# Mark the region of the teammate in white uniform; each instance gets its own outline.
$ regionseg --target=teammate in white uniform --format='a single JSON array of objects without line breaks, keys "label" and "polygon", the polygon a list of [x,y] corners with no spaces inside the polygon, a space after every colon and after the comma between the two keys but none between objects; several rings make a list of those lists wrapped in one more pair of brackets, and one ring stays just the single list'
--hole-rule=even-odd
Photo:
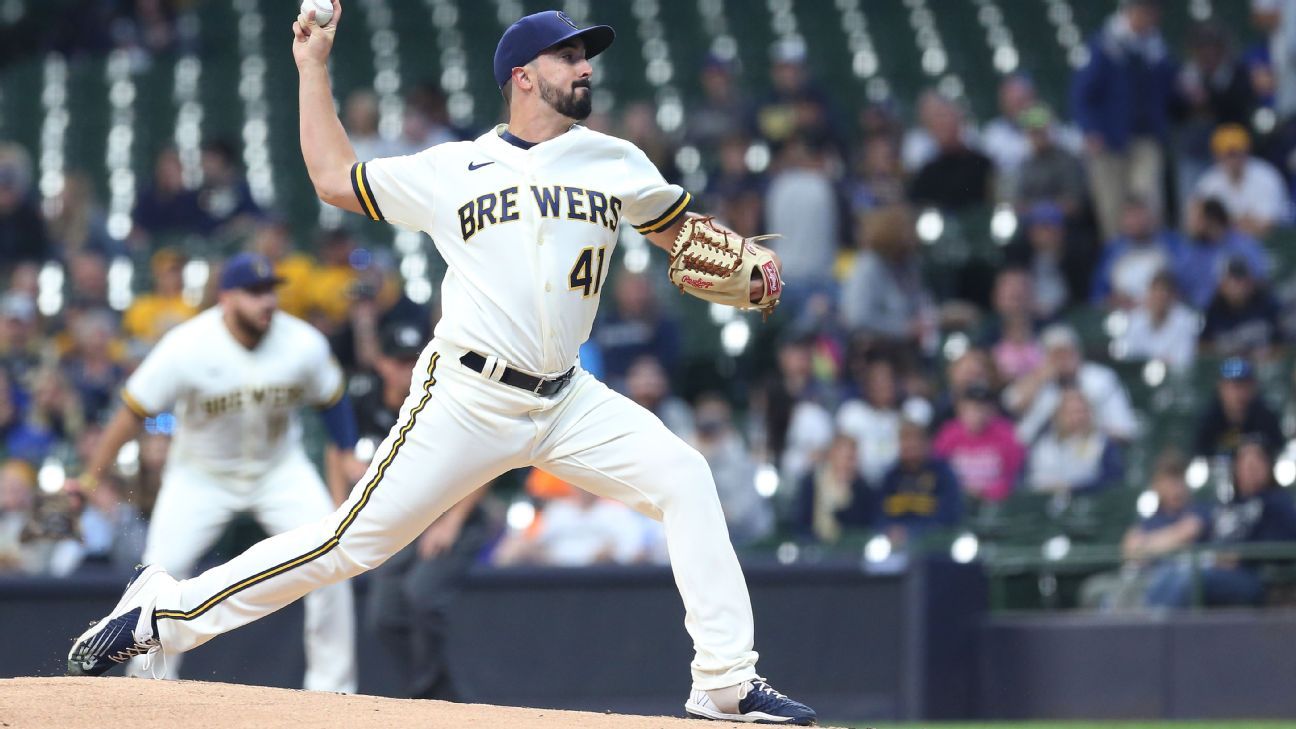
[{"label": "teammate in white uniform", "polygon": [[[157,501],[152,514],[143,560],[177,577],[186,577],[237,513],[250,512],[269,534],[280,534],[327,517],[335,503],[303,450],[297,412],[303,405],[337,410],[345,421],[350,405],[343,402],[345,380],[324,336],[312,326],[276,309],[275,278],[269,262],[261,256],[242,254],[229,260],[221,276],[221,303],[172,329],[151,351],[129,379],[121,393],[125,406],[115,414],[88,465],[79,487],[90,488],[95,477],[111,464],[123,444],[138,433],[145,418],[173,410],[177,423]],[[353,599],[349,583],[337,583],[311,593],[305,600],[306,688],[351,693],[356,690]],[[179,655],[165,662],[168,677],[178,677]],[[354,446],[354,437],[342,434],[342,447]]]},{"label": "teammate in white uniform", "polygon": [[[562,13],[551,11],[525,17],[506,30],[495,52],[495,78],[509,103],[510,121],[473,141],[443,144],[410,156],[358,162],[334,111],[326,63],[342,10],[335,0],[333,22],[322,29],[306,18],[294,26],[294,51],[300,75],[301,142],[308,171],[321,199],[339,207],[429,233],[449,267],[442,287],[443,317],[422,356],[400,418],[345,504],[328,519],[270,539],[195,578],[179,581],[152,566],[141,571],[110,616],[78,638],[68,658],[73,673],[102,673],[121,654],[184,651],[279,608],[323,585],[337,582],[381,564],[465,495],[508,469],[534,465],[593,493],[617,499],[663,522],[671,561],[695,649],[687,713],[704,718],[810,724],[815,712],[775,691],[756,673],[750,600],[706,461],[647,411],[605,386],[579,367],[576,351],[589,335],[620,224],[630,224],[661,248],[671,247],[692,198],[666,182],[638,147],[574,124],[590,114],[590,58],[610,45],[615,34],[607,25],[581,29]],[[757,301],[766,282],[758,276],[751,284]]]}]

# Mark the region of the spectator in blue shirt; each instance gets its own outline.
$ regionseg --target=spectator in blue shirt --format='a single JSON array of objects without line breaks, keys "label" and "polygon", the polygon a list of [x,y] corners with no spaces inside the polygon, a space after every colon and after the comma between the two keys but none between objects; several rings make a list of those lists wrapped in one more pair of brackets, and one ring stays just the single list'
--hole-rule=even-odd
[{"label": "spectator in blue shirt", "polygon": [[1240,259],[1248,266],[1253,277],[1267,281],[1272,267],[1269,256],[1259,242],[1234,228],[1228,212],[1220,201],[1214,198],[1205,200],[1188,224],[1193,236],[1183,250],[1178,276],[1186,301],[1199,310],[1204,310],[1213,299],[1228,262],[1232,259]]},{"label": "spectator in blue shirt", "polygon": [[907,420],[900,425],[900,446],[898,462],[884,475],[879,492],[880,510],[878,523],[894,544],[902,544],[930,529],[955,526],[959,522],[963,509],[961,489],[957,476],[946,462],[931,455],[928,435],[923,425]]},{"label": "spectator in blue shirt", "polygon": [[1163,454],[1158,460],[1151,481],[1151,488],[1157,499],[1156,510],[1126,530],[1120,546],[1124,564],[1118,571],[1102,573],[1086,579],[1081,589],[1080,603],[1084,606],[1108,611],[1145,606],[1148,586],[1162,578],[1161,574],[1178,570],[1176,563],[1164,558],[1206,538],[1210,511],[1205,505],[1195,504],[1185,481],[1186,463],[1177,452],[1171,451]]},{"label": "spectator in blue shirt", "polygon": [[1158,217],[1162,211],[1163,143],[1167,135],[1169,108],[1174,92],[1176,67],[1160,31],[1160,4],[1155,0],[1123,0],[1120,8],[1088,43],[1089,61],[1072,77],[1071,98],[1074,116],[1085,135],[1090,188],[1104,239],[1116,236],[1121,204],[1132,192],[1146,197]]},{"label": "spectator in blue shirt", "polygon": [[673,373],[678,361],[680,334],[678,324],[673,318],[662,311],[649,279],[641,273],[621,272],[618,276],[613,294],[614,306],[605,308],[596,325],[591,339],[599,345],[605,375],[614,388],[623,390],[623,381],[633,363],[642,356],[655,356],[667,371]]},{"label": "spectator in blue shirt", "polygon": [[1145,199],[1134,196],[1126,199],[1121,215],[1120,234],[1106,243],[1093,278],[1090,299],[1093,305],[1124,309],[1134,308],[1141,303],[1149,290],[1153,278],[1162,270],[1176,271],[1181,265],[1185,243],[1179,233],[1163,226]]},{"label": "spectator in blue shirt", "polygon": [[[1216,508],[1211,525],[1213,543],[1220,545],[1290,541],[1296,540],[1296,507],[1289,493],[1274,482],[1272,458],[1262,439],[1246,439],[1238,448],[1233,460],[1234,495],[1230,501]],[[1149,587],[1148,600],[1150,605],[1162,607],[1186,607],[1193,604],[1197,586],[1205,605],[1259,605],[1264,601],[1266,590],[1259,571],[1265,560],[1243,558],[1226,552],[1216,554],[1213,563],[1194,572],[1192,565],[1179,564],[1159,575]]]}]

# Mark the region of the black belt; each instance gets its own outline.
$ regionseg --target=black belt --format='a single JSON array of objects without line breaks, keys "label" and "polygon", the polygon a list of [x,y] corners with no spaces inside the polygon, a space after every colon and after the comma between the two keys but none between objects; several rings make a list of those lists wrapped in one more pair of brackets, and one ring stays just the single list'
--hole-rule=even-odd
[{"label": "black belt", "polygon": [[[503,374],[498,380],[503,383],[545,397],[553,396],[562,390],[572,378],[575,368],[571,368],[560,376],[553,378],[538,377],[515,369],[511,367],[506,367]],[[458,360],[465,366],[479,373],[483,373],[486,366],[486,357],[474,351],[468,351]]]}]

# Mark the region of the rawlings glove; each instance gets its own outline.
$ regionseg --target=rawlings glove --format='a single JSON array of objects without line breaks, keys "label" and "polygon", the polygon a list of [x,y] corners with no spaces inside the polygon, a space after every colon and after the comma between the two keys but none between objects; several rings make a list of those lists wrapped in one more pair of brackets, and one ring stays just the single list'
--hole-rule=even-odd
[{"label": "rawlings glove", "polygon": [[[691,217],[685,221],[677,236],[670,255],[669,278],[679,289],[704,300],[743,309],[760,309],[766,317],[777,304],[784,286],[773,253],[755,242],[778,236],[771,235],[743,238],[718,226],[712,217]],[[754,272],[764,280],[764,292],[757,302],[750,300],[750,283]]]}]

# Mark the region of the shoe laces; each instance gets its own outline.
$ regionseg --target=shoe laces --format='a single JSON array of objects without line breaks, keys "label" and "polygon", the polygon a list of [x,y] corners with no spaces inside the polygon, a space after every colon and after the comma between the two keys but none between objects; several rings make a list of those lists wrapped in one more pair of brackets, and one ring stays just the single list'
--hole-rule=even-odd
[{"label": "shoe laces", "polygon": [[753,689],[760,692],[776,698],[786,700],[787,696],[776,690],[769,684],[762,680],[756,680],[751,682]]}]

